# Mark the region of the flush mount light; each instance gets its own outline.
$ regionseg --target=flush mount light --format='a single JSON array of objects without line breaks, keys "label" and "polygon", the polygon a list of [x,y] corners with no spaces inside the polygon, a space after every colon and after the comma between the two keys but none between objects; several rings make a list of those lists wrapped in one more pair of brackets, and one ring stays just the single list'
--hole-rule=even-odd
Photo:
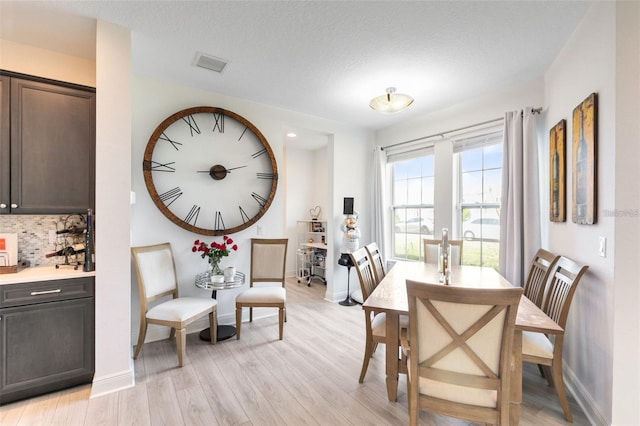
[{"label": "flush mount light", "polygon": [[376,111],[383,113],[394,113],[402,111],[409,107],[413,102],[413,98],[405,94],[397,94],[395,87],[390,87],[386,89],[386,94],[378,96],[372,99],[369,106]]}]

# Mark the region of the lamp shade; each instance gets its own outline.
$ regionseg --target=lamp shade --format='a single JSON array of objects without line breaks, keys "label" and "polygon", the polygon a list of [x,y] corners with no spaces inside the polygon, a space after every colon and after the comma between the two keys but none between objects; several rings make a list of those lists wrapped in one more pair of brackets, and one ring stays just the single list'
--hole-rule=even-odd
[{"label": "lamp shade", "polygon": [[372,99],[369,106],[374,110],[383,113],[395,113],[403,110],[410,106],[413,102],[413,98],[405,94],[397,94],[395,88],[391,87],[386,89],[386,94],[378,96]]}]

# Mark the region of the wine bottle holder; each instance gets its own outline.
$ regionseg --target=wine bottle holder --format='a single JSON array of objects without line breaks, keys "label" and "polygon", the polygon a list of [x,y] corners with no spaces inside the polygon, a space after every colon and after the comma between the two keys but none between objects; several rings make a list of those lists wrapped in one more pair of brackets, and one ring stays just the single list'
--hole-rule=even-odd
[{"label": "wine bottle holder", "polygon": [[63,260],[55,265],[56,269],[62,266],[73,266],[73,269],[77,270],[79,266],[84,264],[85,237],[87,222],[85,216],[78,214],[72,214],[62,218],[56,224],[56,237],[54,254]]}]

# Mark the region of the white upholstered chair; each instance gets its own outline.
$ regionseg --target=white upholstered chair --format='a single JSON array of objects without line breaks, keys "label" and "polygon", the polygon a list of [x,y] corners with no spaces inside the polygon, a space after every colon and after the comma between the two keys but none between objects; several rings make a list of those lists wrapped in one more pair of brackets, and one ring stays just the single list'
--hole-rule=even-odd
[{"label": "white upholstered chair", "polygon": [[[441,244],[442,240],[438,239],[423,239],[424,253],[424,263],[437,264],[438,262],[438,246]],[[463,240],[448,240],[451,247],[451,258],[449,263],[452,265],[461,265],[462,259]]]},{"label": "white upholstered chair", "polygon": [[[244,307],[249,307],[249,321],[253,321],[253,308],[273,307],[279,309],[279,340],[283,339],[283,326],[286,319],[286,301],[285,278],[286,256],[288,239],[254,239],[251,242],[250,288],[236,296],[236,338],[240,340],[242,321],[242,312]],[[261,285],[266,282],[272,285]],[[273,286],[275,282],[279,286]]]},{"label": "white upholstered chair", "polygon": [[[139,336],[134,355],[134,359],[138,358],[144,343],[148,324],[154,324],[171,327],[170,338],[175,335],[178,355],[178,364],[181,368],[184,362],[186,341],[186,326],[204,316],[209,315],[209,324],[212,331],[211,343],[215,345],[217,338],[216,334],[217,324],[217,300],[208,298],[179,297],[177,279],[171,247],[169,243],[131,248],[133,258],[137,275],[140,301],[140,325]],[[162,299],[169,299],[162,302],[154,303]]]},{"label": "white upholstered chair", "polygon": [[410,424],[417,425],[420,409],[481,423],[509,425],[510,375],[515,321],[522,288],[480,289],[428,284],[407,280],[410,326],[410,337],[407,341],[407,332],[403,333],[402,346],[408,358],[408,400]]}]

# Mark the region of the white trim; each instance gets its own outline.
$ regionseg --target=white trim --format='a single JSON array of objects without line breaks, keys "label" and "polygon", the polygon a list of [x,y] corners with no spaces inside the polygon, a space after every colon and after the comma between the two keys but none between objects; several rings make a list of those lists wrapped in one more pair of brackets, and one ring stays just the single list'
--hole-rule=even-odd
[{"label": "white trim", "polygon": [[90,399],[136,386],[135,385],[135,378],[132,359],[131,361],[129,369],[118,373],[108,375],[98,378],[94,377],[91,392]]}]

